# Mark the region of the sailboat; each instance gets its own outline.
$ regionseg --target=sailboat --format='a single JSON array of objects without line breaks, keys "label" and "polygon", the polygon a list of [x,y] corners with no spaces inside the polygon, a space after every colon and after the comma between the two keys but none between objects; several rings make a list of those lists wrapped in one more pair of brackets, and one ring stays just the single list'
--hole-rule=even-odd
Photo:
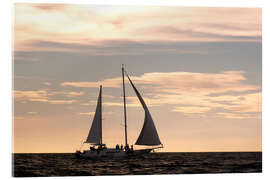
[{"label": "sailboat", "polygon": [[[125,141],[125,145],[124,148],[121,144],[121,147],[117,144],[115,148],[109,148],[103,143],[102,138],[102,86],[100,86],[99,94],[95,113],[92,124],[87,137],[83,144],[90,144],[90,148],[84,151],[78,150],[74,153],[78,157],[84,157],[93,159],[108,158],[119,158],[136,156],[140,156],[149,153],[155,149],[162,148],[164,147],[160,140],[154,123],[149,110],[146,105],[142,97],[132,81],[125,70],[122,64],[122,70],[123,92],[124,114]],[[145,112],[145,117],[143,126],[135,145],[148,146],[148,148],[138,149],[134,149],[132,144],[130,148],[128,144],[127,133],[127,121],[126,106],[125,83],[125,75],[126,75],[142,106]]]}]

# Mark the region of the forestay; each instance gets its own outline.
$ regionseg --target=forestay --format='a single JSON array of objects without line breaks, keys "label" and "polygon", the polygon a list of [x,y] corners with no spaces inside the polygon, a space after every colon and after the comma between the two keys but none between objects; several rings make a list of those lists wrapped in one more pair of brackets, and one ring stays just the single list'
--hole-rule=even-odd
[{"label": "forestay", "polygon": [[142,145],[151,146],[160,145],[161,143],[155,126],[150,113],[143,99],[138,91],[129,77],[127,73],[126,74],[135,92],[143,107],[145,112],[145,117],[143,127],[137,140],[135,144],[138,145]]},{"label": "forestay", "polygon": [[102,102],[101,98],[102,94],[102,86],[100,86],[100,90],[97,105],[96,110],[92,124],[92,125],[87,138],[85,142],[88,143],[97,144],[101,144],[102,142],[102,130],[101,128],[102,124],[101,119],[102,121]]}]

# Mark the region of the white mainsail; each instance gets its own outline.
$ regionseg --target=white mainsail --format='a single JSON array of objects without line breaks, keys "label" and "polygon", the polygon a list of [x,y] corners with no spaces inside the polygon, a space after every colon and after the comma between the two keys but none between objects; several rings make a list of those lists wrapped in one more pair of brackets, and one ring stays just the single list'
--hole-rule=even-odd
[{"label": "white mainsail", "polygon": [[153,146],[162,144],[160,140],[155,126],[150,113],[143,99],[138,91],[129,77],[127,73],[126,74],[136,94],[142,105],[145,112],[145,117],[143,127],[137,140],[135,144],[138,145],[140,145]]},{"label": "white mainsail", "polygon": [[98,144],[102,144],[102,98],[102,86],[100,86],[100,90],[97,105],[96,110],[92,124],[92,125],[87,138],[85,142],[87,143]]}]

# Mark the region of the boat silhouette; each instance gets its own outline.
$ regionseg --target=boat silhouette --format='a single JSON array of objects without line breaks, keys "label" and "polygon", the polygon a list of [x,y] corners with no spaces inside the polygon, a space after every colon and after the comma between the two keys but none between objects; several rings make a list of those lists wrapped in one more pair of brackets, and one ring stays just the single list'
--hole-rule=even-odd
[{"label": "boat silhouette", "polygon": [[[76,157],[83,157],[92,159],[109,158],[121,158],[126,157],[139,156],[147,154],[154,150],[154,149],[163,148],[163,145],[160,140],[154,123],[149,110],[146,105],[142,97],[132,81],[125,70],[123,64],[122,66],[123,93],[124,115],[125,141],[124,148],[121,144],[121,148],[118,144],[115,148],[109,148],[103,143],[102,138],[102,86],[100,86],[99,94],[95,113],[92,124],[87,137],[83,144],[90,144],[90,148],[84,151],[78,150],[75,153]],[[125,83],[125,75],[126,75],[142,106],[145,112],[145,117],[143,126],[135,145],[147,146],[147,148],[137,149],[133,149],[133,145],[129,146],[127,138],[127,123],[126,106]]]}]

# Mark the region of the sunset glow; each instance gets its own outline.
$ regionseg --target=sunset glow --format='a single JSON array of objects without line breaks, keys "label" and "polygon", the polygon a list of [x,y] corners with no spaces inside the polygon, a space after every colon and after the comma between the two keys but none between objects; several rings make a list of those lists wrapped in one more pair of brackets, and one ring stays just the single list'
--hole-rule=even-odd
[{"label": "sunset glow", "polygon": [[[100,85],[103,85],[103,124],[104,142],[109,146],[124,143],[121,64],[125,64],[128,73],[143,97],[150,110],[165,151],[187,152],[192,151],[262,151],[261,123],[262,103],[261,82],[262,56],[261,8],[207,8],[191,7],[109,6],[58,4],[14,4],[14,45],[13,49],[14,79],[14,89],[13,93],[14,103],[14,152],[74,152],[86,137],[93,118]],[[142,127],[144,115],[141,105],[126,79],[127,94],[128,142],[134,144]]]}]

